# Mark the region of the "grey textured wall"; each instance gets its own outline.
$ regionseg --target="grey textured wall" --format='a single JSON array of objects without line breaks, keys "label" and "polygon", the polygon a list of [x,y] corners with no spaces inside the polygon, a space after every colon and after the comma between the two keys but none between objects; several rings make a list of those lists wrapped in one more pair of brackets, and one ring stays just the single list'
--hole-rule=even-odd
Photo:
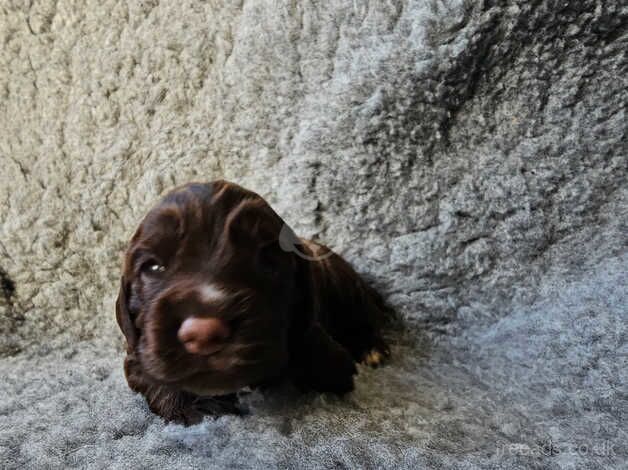
[{"label": "grey textured wall", "polygon": [[[97,337],[120,347],[113,317],[121,251],[143,213],[163,191],[190,180],[231,179],[264,195],[300,235],[316,237],[341,252],[378,285],[408,321],[409,331],[464,351],[462,360],[497,374],[471,379],[501,384],[501,393],[535,377],[511,361],[547,361],[548,371],[567,377],[559,384],[545,382],[521,399],[538,424],[541,410],[556,410],[556,403],[540,405],[551,389],[560,394],[578,387],[579,367],[568,361],[573,353],[598,372],[594,383],[625,391],[625,377],[613,355],[625,350],[627,182],[626,105],[628,96],[627,35],[628,8],[619,0],[289,2],[277,1],[1,1],[0,6],[0,269],[0,355],[8,356],[44,343],[60,349],[72,339]],[[625,393],[608,398],[614,416],[606,425],[611,435],[626,412]],[[569,430],[591,425],[571,408]],[[576,311],[588,317],[582,332],[572,322]],[[481,442],[476,428],[463,428],[471,442]]]}]

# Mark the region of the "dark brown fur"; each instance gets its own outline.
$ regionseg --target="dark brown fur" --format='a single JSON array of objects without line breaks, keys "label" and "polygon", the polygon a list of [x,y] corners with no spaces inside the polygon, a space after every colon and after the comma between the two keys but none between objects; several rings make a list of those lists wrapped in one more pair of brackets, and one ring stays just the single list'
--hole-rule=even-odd
[{"label": "dark brown fur", "polygon": [[[355,362],[363,361],[375,366],[389,351],[380,334],[380,328],[389,311],[378,294],[361,279],[346,261],[323,246],[297,238],[283,221],[261,197],[232,183],[217,181],[209,184],[189,184],[173,191],[148,213],[132,238],[126,253],[116,311],[117,321],[127,340],[125,373],[130,388],[144,395],[151,410],[167,420],[188,424],[198,422],[203,415],[239,411],[234,393],[245,386],[254,387],[281,378],[291,378],[300,388],[342,394],[353,390],[353,376],[356,372]],[[215,316],[228,322],[233,332],[228,344],[216,354],[201,356],[189,354],[177,339],[177,331],[184,319],[192,313]],[[199,292],[199,286],[217,285],[226,295],[218,301],[207,302]],[[168,268],[158,273],[148,272],[145,267],[155,261]]]}]

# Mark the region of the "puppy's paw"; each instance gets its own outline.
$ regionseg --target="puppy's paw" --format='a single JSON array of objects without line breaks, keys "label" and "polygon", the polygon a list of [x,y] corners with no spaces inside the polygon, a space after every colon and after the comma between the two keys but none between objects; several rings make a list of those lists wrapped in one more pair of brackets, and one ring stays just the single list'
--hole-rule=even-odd
[{"label": "puppy's paw", "polygon": [[339,358],[338,367],[335,371],[330,371],[331,373],[326,385],[318,391],[334,393],[338,395],[344,395],[354,390],[354,376],[358,372],[352,359],[346,360],[343,358]]},{"label": "puppy's paw", "polygon": [[197,424],[203,420],[205,413],[195,406],[190,405],[177,409],[169,410],[169,412],[162,415],[166,423],[172,423],[181,424],[185,426],[189,426]]},{"label": "puppy's paw", "polygon": [[311,366],[308,379],[311,388],[319,392],[333,393],[339,395],[343,395],[351,392],[354,388],[354,381],[353,376],[358,372],[354,362],[350,355],[343,349],[339,347],[336,349],[331,349],[316,356],[316,363]]},{"label": "puppy's paw", "polygon": [[239,402],[237,395],[233,394],[210,397],[198,397],[194,399],[193,404],[198,411],[205,415],[219,416],[229,414],[241,416],[248,414],[248,409]]},{"label": "puppy's paw", "polygon": [[343,395],[353,390],[354,386],[353,377],[357,372],[353,358],[349,352],[332,338],[327,333],[318,323],[310,327],[304,336],[303,341],[299,344],[300,348],[295,350],[293,362],[291,369],[292,377],[299,387],[305,389],[311,389],[321,392],[328,392]]}]

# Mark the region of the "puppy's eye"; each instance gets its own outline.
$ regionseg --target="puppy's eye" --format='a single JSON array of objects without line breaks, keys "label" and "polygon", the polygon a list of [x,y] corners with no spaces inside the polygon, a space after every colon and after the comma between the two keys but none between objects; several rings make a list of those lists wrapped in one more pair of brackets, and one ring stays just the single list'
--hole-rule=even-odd
[{"label": "puppy's eye", "polygon": [[155,275],[160,274],[166,271],[166,266],[154,260],[144,262],[141,267],[141,272],[147,274],[151,275]]}]

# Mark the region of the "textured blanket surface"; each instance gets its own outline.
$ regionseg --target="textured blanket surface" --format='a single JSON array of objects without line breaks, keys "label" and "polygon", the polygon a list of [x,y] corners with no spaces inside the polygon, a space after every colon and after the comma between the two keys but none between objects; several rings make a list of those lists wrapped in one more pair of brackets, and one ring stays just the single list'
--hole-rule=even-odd
[{"label": "textured blanket surface", "polygon": [[[621,0],[460,0],[340,1],[0,0],[0,468],[624,468],[628,459],[628,275],[628,148],[625,129],[628,92],[628,8]],[[378,370],[361,369],[355,392],[343,399],[322,395],[298,395],[290,386],[241,396],[251,411],[246,417],[208,418],[197,427],[164,426],[125,385],[121,369],[123,345],[113,317],[122,250],[143,214],[162,193],[181,183],[218,178],[230,179],[263,195],[300,235],[320,240],[337,250],[376,285],[401,314],[404,328],[389,332],[394,357]]]}]

